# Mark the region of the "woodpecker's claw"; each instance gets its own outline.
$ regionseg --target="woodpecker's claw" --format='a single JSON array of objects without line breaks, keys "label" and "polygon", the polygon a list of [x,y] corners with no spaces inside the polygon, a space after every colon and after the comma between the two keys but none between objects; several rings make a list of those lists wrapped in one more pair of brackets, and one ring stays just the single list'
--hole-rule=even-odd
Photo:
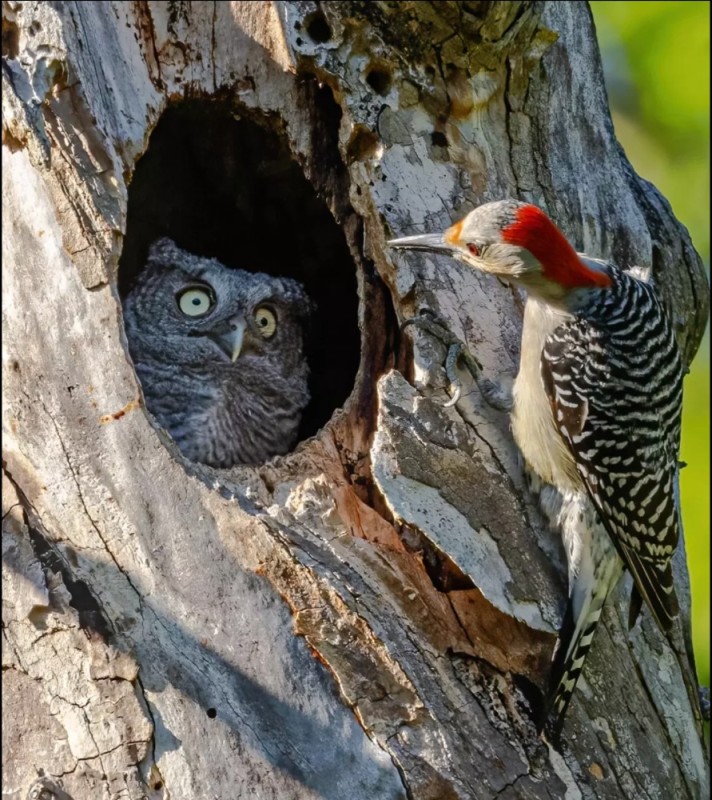
[{"label": "woodpecker's claw", "polygon": [[482,377],[482,365],[469,351],[465,345],[449,329],[444,319],[429,309],[422,309],[419,314],[404,321],[401,326],[401,332],[409,325],[415,325],[430,334],[448,348],[445,364],[445,371],[448,379],[451,396],[450,400],[444,403],[444,407],[450,407],[456,404],[461,397],[462,389],[462,384],[457,374],[457,363],[461,361],[470,373],[480,389],[486,402],[499,410],[511,410],[511,397],[496,384],[489,380]]},{"label": "woodpecker's claw", "polygon": [[456,369],[457,361],[462,352],[462,345],[458,343],[449,346],[445,364],[445,371],[450,384],[450,389],[452,392],[450,400],[442,405],[447,408],[453,406],[459,401],[461,394],[461,383],[456,374]]},{"label": "woodpecker's claw", "polygon": [[447,346],[455,344],[461,344],[459,339],[450,331],[445,320],[437,313],[427,308],[422,308],[418,314],[404,321],[401,325],[401,332],[409,325],[415,325],[429,333]]}]

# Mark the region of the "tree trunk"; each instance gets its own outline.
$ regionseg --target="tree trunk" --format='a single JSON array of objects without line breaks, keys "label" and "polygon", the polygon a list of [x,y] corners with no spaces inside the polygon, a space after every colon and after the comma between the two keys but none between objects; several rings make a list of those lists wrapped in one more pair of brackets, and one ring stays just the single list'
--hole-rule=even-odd
[{"label": "tree trunk", "polygon": [[[481,202],[512,196],[544,206],[580,250],[625,264],[649,264],[674,312],[687,361],[697,349],[707,314],[708,290],[699,258],[666,201],[634,173],[613,135],[590,11],[581,2],[3,2],[4,402],[3,647],[4,796],[11,798],[327,798],[699,798],[708,791],[708,759],[677,662],[648,615],[627,633],[628,577],[613,594],[572,706],[559,750],[537,736],[533,721],[567,594],[563,549],[526,492],[505,415],[488,407],[465,374],[460,402],[448,408],[442,344],[402,322],[426,306],[439,312],[481,361],[488,378],[511,379],[516,372],[522,296],[492,280],[439,260],[395,257],[384,244],[389,236],[440,229]],[[262,467],[217,471],[187,462],[145,411],[122,331],[120,297],[140,268],[150,240],[170,234],[183,246],[233,265],[297,276],[318,301],[311,405],[297,450]],[[688,629],[689,583],[681,544],[675,574]]]}]

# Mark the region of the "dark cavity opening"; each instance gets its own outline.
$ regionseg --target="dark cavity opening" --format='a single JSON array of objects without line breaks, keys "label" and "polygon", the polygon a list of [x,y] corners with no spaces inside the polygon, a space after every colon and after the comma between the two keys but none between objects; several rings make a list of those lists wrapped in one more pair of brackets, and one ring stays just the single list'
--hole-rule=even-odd
[{"label": "dark cavity opening", "polygon": [[332,32],[330,27],[322,11],[316,11],[305,20],[305,26],[308,36],[316,43],[326,43],[331,38]]},{"label": "dark cavity opening", "polygon": [[387,95],[390,89],[392,80],[390,71],[382,67],[373,67],[366,73],[366,81],[371,88],[378,94],[382,96]]},{"label": "dark cavity opening", "polygon": [[304,343],[310,370],[310,403],[305,410],[299,432],[300,441],[316,433],[349,396],[353,388],[360,357],[356,271],[343,232],[294,159],[276,118],[245,111],[238,115],[229,103],[205,99],[187,100],[168,108],[155,128],[144,156],[137,164],[129,189],[126,239],[119,265],[119,292],[124,298],[145,262],[149,246],[157,237],[168,236],[184,249],[201,256],[216,258],[228,267],[289,277],[301,282],[317,307]]}]

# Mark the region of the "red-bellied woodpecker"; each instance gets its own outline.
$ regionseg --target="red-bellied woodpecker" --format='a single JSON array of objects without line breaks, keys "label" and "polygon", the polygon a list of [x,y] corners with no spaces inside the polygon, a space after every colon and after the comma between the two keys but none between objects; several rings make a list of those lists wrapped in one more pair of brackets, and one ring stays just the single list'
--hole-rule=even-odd
[{"label": "red-bellied woodpecker", "polygon": [[540,208],[508,199],[482,205],[442,233],[406,237],[390,241],[390,247],[439,252],[526,289],[528,295],[523,322],[520,367],[513,389],[512,432],[528,468],[548,488],[542,495],[561,529],[568,557],[569,599],[552,666],[547,712],[554,711],[554,732],[558,734],[607,597],[626,566],[635,580],[628,623],[633,626],[643,598],[663,632],[668,632],[679,609],[670,564],[679,536],[676,487],[680,433],[683,369],[676,339],[668,316],[652,285],[610,264],[578,254]]}]

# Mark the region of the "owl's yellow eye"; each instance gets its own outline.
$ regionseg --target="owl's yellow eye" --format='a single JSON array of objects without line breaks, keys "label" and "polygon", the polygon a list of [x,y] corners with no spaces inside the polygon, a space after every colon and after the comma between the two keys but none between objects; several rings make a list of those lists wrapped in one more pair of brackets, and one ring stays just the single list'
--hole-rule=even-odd
[{"label": "owl's yellow eye", "polygon": [[213,299],[210,293],[207,289],[194,287],[184,290],[178,297],[178,304],[181,312],[187,316],[194,317],[203,316],[209,312],[214,304]]},{"label": "owl's yellow eye", "polygon": [[259,307],[254,313],[254,319],[261,334],[264,339],[268,339],[272,337],[276,331],[277,323],[276,316],[272,310],[266,307]]}]

